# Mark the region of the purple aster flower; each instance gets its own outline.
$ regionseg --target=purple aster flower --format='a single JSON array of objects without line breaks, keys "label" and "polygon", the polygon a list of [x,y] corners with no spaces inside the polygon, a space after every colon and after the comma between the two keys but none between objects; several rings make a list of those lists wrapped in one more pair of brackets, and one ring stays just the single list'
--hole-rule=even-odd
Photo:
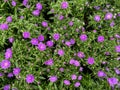
[{"label": "purple aster flower", "polygon": [[95,15],[94,18],[95,21],[98,22],[101,20],[101,19],[99,15]]},{"label": "purple aster flower", "polygon": [[93,30],[94,33],[98,32],[96,31],[98,30]]},{"label": "purple aster flower", "polygon": [[79,87],[80,86],[80,82],[76,82],[74,85],[75,87]]},{"label": "purple aster flower", "polygon": [[30,33],[26,31],[24,32],[23,32],[22,36],[24,37],[22,38],[28,39],[26,38],[30,38]]},{"label": "purple aster flower", "polygon": [[20,73],[21,69],[17,67],[18,68],[13,68],[13,73],[14,75],[18,75]]},{"label": "purple aster flower", "polygon": [[79,71],[83,71],[83,67],[81,67],[80,66]]},{"label": "purple aster flower", "polygon": [[69,23],[69,26],[73,26],[73,22],[71,20]]},{"label": "purple aster flower", "polygon": [[74,73],[72,76],[71,74],[71,79],[74,80],[78,79],[77,78],[77,77]]},{"label": "purple aster flower", "polygon": [[97,77],[105,77],[106,75],[106,73],[101,70],[102,71],[98,71],[97,75],[99,76]]},{"label": "purple aster flower", "polygon": [[107,79],[107,80],[110,86],[114,87],[114,85],[118,84],[118,79],[114,77],[110,78]]},{"label": "purple aster flower", "polygon": [[78,80],[82,80],[82,76],[80,76],[82,75],[78,76]]},{"label": "purple aster flower", "polygon": [[8,73],[7,77],[12,78],[14,76],[13,73]]},{"label": "purple aster flower", "polygon": [[40,12],[39,10],[35,10],[31,12],[33,13],[32,14],[35,16],[39,16]]},{"label": "purple aster flower", "polygon": [[72,59],[68,62],[72,65],[73,65],[75,61],[76,60]]},{"label": "purple aster flower", "polygon": [[59,56],[63,56],[64,54],[64,50],[60,49],[58,51]]},{"label": "purple aster flower", "polygon": [[53,83],[57,81],[57,76],[52,76],[49,78],[50,82],[54,82]]},{"label": "purple aster flower", "polygon": [[26,77],[26,82],[29,83],[33,83],[35,79],[33,75],[32,74],[28,74]]},{"label": "purple aster flower", "polygon": [[77,67],[81,65],[80,64],[79,61],[75,60],[73,65]]},{"label": "purple aster flower", "polygon": [[120,51],[120,45],[116,46],[115,45],[115,49],[118,54]]},{"label": "purple aster flower", "polygon": [[86,41],[87,39],[87,35],[85,34],[81,34],[83,35],[79,35],[81,36],[79,37],[81,41]]},{"label": "purple aster flower", "polygon": [[12,49],[10,48],[6,50],[5,55],[5,59],[8,59],[12,58]]},{"label": "purple aster flower", "polygon": [[4,23],[2,24],[0,24],[0,30],[8,30],[9,26],[8,24]]},{"label": "purple aster flower", "polygon": [[58,33],[57,33],[53,34],[53,36],[54,40],[58,41],[60,37],[60,34]]},{"label": "purple aster flower", "polygon": [[63,20],[64,18],[63,14],[62,16],[61,14],[59,17],[59,20]]},{"label": "purple aster flower", "polygon": [[65,80],[63,81],[65,85],[70,85],[71,84],[69,80]]},{"label": "purple aster flower", "polygon": [[3,89],[4,90],[10,90],[10,85],[8,84],[4,86]]},{"label": "purple aster flower", "polygon": [[2,60],[0,64],[1,68],[3,69],[7,69],[11,66],[11,62],[8,60]]},{"label": "purple aster flower", "polygon": [[60,68],[60,70],[59,68],[60,72],[64,72],[64,68]]},{"label": "purple aster flower", "polygon": [[104,36],[98,36],[97,41],[100,42],[104,42]]},{"label": "purple aster flower", "polygon": [[94,64],[94,58],[92,57],[90,57],[87,59],[87,63],[91,65]]},{"label": "purple aster flower", "polygon": [[2,73],[0,73],[0,77],[1,77],[5,74]]},{"label": "purple aster flower", "polygon": [[9,40],[10,43],[13,43],[14,42],[14,38],[12,37],[10,37]]},{"label": "purple aster flower", "polygon": [[65,44],[66,45],[70,47],[71,46],[71,42],[70,41],[66,41]]},{"label": "purple aster flower", "polygon": [[51,41],[47,41],[46,43],[48,47],[52,47],[54,45],[53,41],[49,40]]},{"label": "purple aster flower", "polygon": [[82,52],[78,52],[77,55],[79,58],[84,58],[85,56],[86,55]]},{"label": "purple aster flower", "polygon": [[38,2],[36,5],[36,9],[41,10],[42,10],[42,4]]},{"label": "purple aster flower", "polygon": [[24,16],[20,16],[20,19],[24,19]]},{"label": "purple aster flower", "polygon": [[46,49],[46,45],[44,43],[40,42],[38,45],[38,49],[41,51],[47,50]]},{"label": "purple aster flower", "polygon": [[112,19],[113,15],[112,13],[108,12],[107,14],[106,12],[105,19],[105,20],[109,20]]},{"label": "purple aster flower", "polygon": [[115,73],[119,75],[120,74],[120,70],[119,69],[115,69]]},{"label": "purple aster flower", "polygon": [[100,9],[100,6],[94,6],[95,9],[98,10]]},{"label": "purple aster flower", "polygon": [[42,34],[38,36],[38,40],[41,42],[42,41],[44,41],[44,36]]},{"label": "purple aster flower", "polygon": [[12,22],[12,17],[10,16],[9,15],[6,19],[7,22],[10,23]]},{"label": "purple aster flower", "polygon": [[16,6],[16,2],[13,0],[12,1],[12,3],[11,1],[12,6]]},{"label": "purple aster flower", "polygon": [[46,21],[42,21],[42,26],[44,27],[48,27],[48,23]]},{"label": "purple aster flower", "polygon": [[30,42],[31,42],[32,45],[38,45],[38,39],[36,38],[32,38]]},{"label": "purple aster flower", "polygon": [[114,27],[115,24],[113,20],[110,24],[111,27]]},{"label": "purple aster flower", "polygon": [[46,61],[43,63],[46,65],[52,66],[54,62],[53,59],[50,59]]},{"label": "purple aster flower", "polygon": [[75,40],[74,39],[70,39],[70,42],[71,44],[75,44]]},{"label": "purple aster flower", "polygon": [[116,39],[117,38],[120,38],[120,35],[119,34],[115,34]]},{"label": "purple aster flower", "polygon": [[68,7],[68,2],[64,1],[61,3],[61,8],[63,9],[67,9]]},{"label": "purple aster flower", "polygon": [[23,0],[22,4],[25,6],[27,6],[28,2],[28,0]]}]

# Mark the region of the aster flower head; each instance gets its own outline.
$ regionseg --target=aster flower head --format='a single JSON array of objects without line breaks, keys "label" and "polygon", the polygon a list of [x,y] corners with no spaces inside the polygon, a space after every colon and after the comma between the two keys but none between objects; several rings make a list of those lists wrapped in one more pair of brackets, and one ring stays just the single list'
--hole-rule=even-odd
[{"label": "aster flower head", "polygon": [[47,41],[46,43],[48,47],[52,47],[54,45],[53,41],[49,40],[51,41]]},{"label": "aster flower head", "polygon": [[32,38],[30,42],[31,42],[32,45],[38,45],[38,39],[36,38]]},{"label": "aster flower head", "polygon": [[101,20],[101,19],[99,15],[95,15],[94,18],[95,21],[98,22]]},{"label": "aster flower head", "polygon": [[11,62],[8,60],[2,60],[0,64],[1,68],[3,69],[7,69],[11,66]]},{"label": "aster flower head", "polygon": [[9,25],[5,23],[1,23],[3,24],[0,24],[0,30],[8,30],[9,26]]},{"label": "aster flower head", "polygon": [[61,4],[61,8],[63,9],[67,9],[69,4],[68,3],[67,1],[63,1]]},{"label": "aster flower head", "polygon": [[38,10],[42,10],[42,4],[38,2],[36,5],[36,9]]},{"label": "aster flower head", "polygon": [[58,41],[60,37],[60,34],[58,33],[57,33],[53,34],[53,36],[54,40]]},{"label": "aster flower head", "polygon": [[109,12],[107,14],[106,12],[105,19],[106,20],[111,20],[113,16],[113,14]]},{"label": "aster flower head", "polygon": [[65,85],[69,86],[71,84],[69,80],[65,80],[63,81]]},{"label": "aster flower head", "polygon": [[12,58],[12,49],[10,48],[8,48],[5,53],[5,59],[9,59]]},{"label": "aster flower head", "polygon": [[44,62],[45,65],[51,66],[55,63],[54,62],[52,58]]},{"label": "aster flower head", "polygon": [[80,62],[76,60],[75,60],[73,64],[73,65],[77,67],[80,66]]},{"label": "aster flower head", "polygon": [[8,73],[7,77],[12,78],[14,76],[13,73]]},{"label": "aster flower head", "polygon": [[11,3],[13,7],[14,6],[15,7],[16,6],[16,2],[13,0],[12,1]]},{"label": "aster flower head", "polygon": [[49,82],[53,82],[53,83],[57,81],[57,76],[50,76],[49,80],[51,81]]},{"label": "aster flower head", "polygon": [[73,65],[75,61],[76,60],[72,59],[69,61],[69,64]]},{"label": "aster flower head", "polygon": [[42,41],[44,41],[44,36],[42,34],[38,36],[38,40],[41,42]]},{"label": "aster flower head", "polygon": [[14,38],[12,37],[10,37],[9,40],[10,43],[13,43],[14,42]]},{"label": "aster flower head", "polygon": [[86,41],[87,39],[87,35],[85,34],[81,34],[79,38],[80,38],[81,41]]},{"label": "aster flower head", "polygon": [[98,36],[97,41],[100,42],[104,42],[104,36]]},{"label": "aster flower head", "polygon": [[79,87],[80,86],[80,82],[76,82],[74,85],[74,87]]},{"label": "aster flower head", "polygon": [[24,39],[30,38],[30,33],[26,31],[25,32],[24,31],[22,35]]},{"label": "aster flower head", "polygon": [[26,82],[29,83],[33,83],[35,79],[34,76],[35,75],[29,74],[26,76]]},{"label": "aster flower head", "polygon": [[114,85],[118,84],[118,79],[114,77],[109,78],[107,80],[108,82],[111,87],[114,87]]},{"label": "aster flower head", "polygon": [[75,44],[75,40],[71,38],[70,41],[70,42],[72,45]]},{"label": "aster flower head", "polygon": [[39,16],[40,12],[39,10],[35,10],[31,12],[33,13],[32,14],[35,16]]},{"label": "aster flower head", "polygon": [[91,65],[94,64],[94,58],[92,57],[90,57],[87,59],[87,63]]},{"label": "aster flower head", "polygon": [[4,74],[0,72],[0,76],[1,78]]},{"label": "aster flower head", "polygon": [[72,76],[71,74],[71,79],[74,80],[78,79],[77,78],[77,77],[74,73]]},{"label": "aster flower head", "polygon": [[98,76],[99,77],[105,77],[106,75],[106,73],[101,70],[100,71],[99,70],[97,74]]},{"label": "aster flower head", "polygon": [[23,0],[22,4],[25,6],[27,6],[28,2],[28,0]]},{"label": "aster flower head", "polygon": [[82,76],[80,76],[82,75],[78,76],[78,80],[82,80]]},{"label": "aster flower head", "polygon": [[70,21],[69,24],[69,26],[73,26],[73,21]]},{"label": "aster flower head", "polygon": [[78,52],[77,55],[79,58],[84,58],[85,56],[84,52]]},{"label": "aster flower head", "polygon": [[44,43],[40,42],[38,45],[38,49],[41,51],[47,50],[46,49],[46,45]]},{"label": "aster flower head", "polygon": [[61,67],[59,70],[61,71],[59,72],[64,72],[64,68]]},{"label": "aster flower head", "polygon": [[120,45],[116,46],[115,47],[115,51],[118,53],[120,53]]},{"label": "aster flower head", "polygon": [[115,73],[119,75],[120,75],[120,70],[116,68],[115,69]]},{"label": "aster flower head", "polygon": [[59,49],[58,51],[58,55],[61,56],[65,55],[64,54],[64,50],[63,49]]},{"label": "aster flower head", "polygon": [[9,15],[6,19],[7,22],[10,23],[12,22],[12,17],[10,16]]},{"label": "aster flower head", "polygon": [[115,24],[113,20],[110,24],[111,27],[114,27]]},{"label": "aster flower head", "polygon": [[98,10],[100,9],[100,6],[94,6],[95,9]]},{"label": "aster flower head", "polygon": [[4,86],[3,89],[4,90],[10,90],[10,85],[8,84]]},{"label": "aster flower head", "polygon": [[59,20],[63,20],[64,18],[63,14],[62,16],[61,14],[59,17]]},{"label": "aster flower head", "polygon": [[14,68],[13,71],[14,76],[15,75],[18,75],[20,73],[21,69],[17,67],[18,68]]},{"label": "aster flower head", "polygon": [[66,41],[65,44],[66,45],[69,47],[71,46],[71,42],[70,41]]},{"label": "aster flower head", "polygon": [[48,23],[46,21],[42,21],[42,26],[44,27],[48,27]]}]

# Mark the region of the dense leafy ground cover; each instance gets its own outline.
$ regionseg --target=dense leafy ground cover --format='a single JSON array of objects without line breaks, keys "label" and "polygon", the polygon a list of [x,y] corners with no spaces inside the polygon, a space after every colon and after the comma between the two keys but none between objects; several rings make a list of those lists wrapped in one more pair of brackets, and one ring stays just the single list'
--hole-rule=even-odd
[{"label": "dense leafy ground cover", "polygon": [[120,23],[120,0],[0,0],[0,90],[119,90],[120,88]]}]

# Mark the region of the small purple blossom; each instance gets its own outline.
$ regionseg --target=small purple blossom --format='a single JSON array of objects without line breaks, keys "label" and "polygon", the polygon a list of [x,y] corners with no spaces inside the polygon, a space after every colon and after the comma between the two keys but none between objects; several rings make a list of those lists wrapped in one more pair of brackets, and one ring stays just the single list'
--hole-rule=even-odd
[{"label": "small purple blossom", "polygon": [[40,42],[38,45],[38,49],[41,51],[47,50],[46,49],[46,45],[44,43]]},{"label": "small purple blossom", "polygon": [[28,2],[28,0],[23,0],[22,4],[25,6],[27,6]]},{"label": "small purple blossom", "polygon": [[77,55],[79,58],[84,58],[85,56],[84,52],[78,52]]},{"label": "small purple blossom", "polygon": [[59,68],[60,72],[64,72],[64,68],[60,68],[60,70]]},{"label": "small purple blossom", "polygon": [[18,75],[20,73],[21,69],[17,67],[18,68],[13,68],[13,73],[14,75]]},{"label": "small purple blossom", "polygon": [[47,41],[46,43],[48,47],[52,47],[54,45],[53,41],[49,40],[51,41]]},{"label": "small purple blossom", "polygon": [[5,53],[5,59],[9,59],[12,58],[12,49],[10,48],[8,48]]},{"label": "small purple blossom", "polygon": [[71,46],[71,42],[70,41],[66,41],[65,44],[66,45],[70,47]]},{"label": "small purple blossom", "polygon": [[99,76],[97,77],[105,77],[106,75],[106,73],[101,70],[102,71],[98,71],[97,75]]},{"label": "small purple blossom", "polygon": [[114,87],[114,85],[118,84],[118,79],[114,77],[109,78],[107,80],[108,82],[111,87]]},{"label": "small purple blossom", "polygon": [[64,54],[64,50],[60,49],[58,51],[59,56],[63,56]]},{"label": "small purple blossom", "polygon": [[10,23],[12,22],[12,17],[10,16],[9,15],[6,19],[7,22]]},{"label": "small purple blossom", "polygon": [[75,87],[79,87],[80,86],[80,82],[76,82],[74,85]]},{"label": "small purple blossom", "polygon": [[12,37],[10,37],[9,40],[10,43],[13,43],[14,42],[14,38]]},{"label": "small purple blossom", "polygon": [[105,19],[105,20],[109,20],[112,19],[113,15],[112,13],[108,12],[107,14],[106,12]]},{"label": "small purple blossom", "polygon": [[98,22],[101,20],[101,19],[99,15],[95,15],[94,18],[95,21]]},{"label": "small purple blossom", "polygon": [[87,63],[91,65],[94,64],[94,58],[92,57],[90,57],[87,59]]},{"label": "small purple blossom", "polygon": [[3,24],[0,24],[0,30],[8,30],[9,26],[9,25],[5,23],[1,23]]},{"label": "small purple blossom", "polygon": [[70,41],[70,42],[72,45],[75,44],[75,40],[71,38]]},{"label": "small purple blossom", "polygon": [[71,74],[71,79],[74,80],[78,79],[77,78],[77,77],[74,73],[72,76]]},{"label": "small purple blossom", "polygon": [[23,32],[22,36],[24,37],[22,38],[28,39],[26,38],[30,38],[30,33],[26,31],[24,32]]},{"label": "small purple blossom", "polygon": [[53,83],[57,81],[57,76],[52,76],[49,78],[50,82],[54,82]]},{"label": "small purple blossom", "polygon": [[53,34],[53,36],[54,40],[58,41],[60,38],[60,34],[58,33],[57,33]]},{"label": "small purple blossom", "polygon": [[14,76],[13,73],[8,73],[7,77],[12,78]]},{"label": "small purple blossom", "polygon": [[33,75],[32,74],[28,74],[26,77],[26,82],[29,83],[33,83],[35,79]]},{"label": "small purple blossom", "polygon": [[71,84],[69,80],[65,80],[63,81],[65,85],[69,86]]},{"label": "small purple blossom", "polygon": [[67,9],[68,7],[68,2],[64,1],[61,3],[61,8],[63,9]]},{"label": "small purple blossom", "polygon": [[100,42],[104,42],[104,36],[98,36],[97,41]]},{"label": "small purple blossom", "polygon": [[59,20],[63,20],[64,18],[63,14],[62,16],[61,14],[59,17]]},{"label": "small purple blossom", "polygon": [[70,21],[69,24],[69,26],[73,26],[73,21]]},{"label": "small purple blossom", "polygon": [[115,50],[118,54],[120,51],[120,45],[116,46],[115,45]]},{"label": "small purple blossom", "polygon": [[42,26],[44,27],[48,27],[48,23],[46,21],[42,21]]},{"label": "small purple blossom", "polygon": [[38,40],[41,42],[42,41],[44,41],[44,36],[42,34],[38,36]]},{"label": "small purple blossom", "polygon": [[36,38],[32,38],[30,42],[31,42],[32,45],[38,45],[38,39]]},{"label": "small purple blossom", "polygon": [[13,0],[12,1],[11,3],[13,7],[14,6],[15,7],[16,6],[16,2]]},{"label": "small purple blossom", "polygon": [[114,27],[115,24],[113,20],[110,24],[111,27]]},{"label": "small purple blossom", "polygon": [[4,90],[10,90],[10,85],[8,84],[4,86],[3,89]]},{"label": "small purple blossom", "polygon": [[82,76],[80,76],[82,75],[78,76],[78,80],[82,80]]},{"label": "small purple blossom", "polygon": [[81,41],[86,41],[87,39],[87,35],[85,34],[81,34],[79,38],[80,38]]},{"label": "small purple blossom", "polygon": [[39,16],[40,12],[39,10],[35,10],[31,12],[33,13],[32,14],[35,16]]},{"label": "small purple blossom", "polygon": [[0,64],[1,68],[3,69],[7,69],[11,66],[11,62],[8,60],[2,60]]},{"label": "small purple blossom", "polygon": [[53,59],[50,59],[44,62],[45,65],[52,66],[54,62]]},{"label": "small purple blossom", "polygon": [[36,9],[38,10],[42,10],[42,4],[38,2],[36,5]]}]

